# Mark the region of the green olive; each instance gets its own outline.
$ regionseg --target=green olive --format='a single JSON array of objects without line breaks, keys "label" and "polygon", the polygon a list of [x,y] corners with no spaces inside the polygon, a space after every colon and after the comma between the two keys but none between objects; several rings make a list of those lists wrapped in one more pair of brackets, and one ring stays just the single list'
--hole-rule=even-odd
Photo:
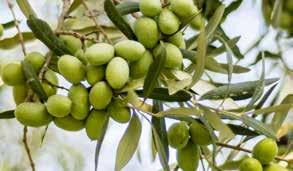
[{"label": "green olive", "polygon": [[114,56],[114,48],[112,45],[105,43],[96,43],[98,44],[94,44],[88,48],[86,50],[84,55],[87,60],[89,64],[96,66],[104,65],[105,64],[109,62]]},{"label": "green olive", "polygon": [[189,141],[187,145],[184,148],[180,149],[177,150],[177,158],[178,166],[184,171],[194,171],[197,169],[199,161],[200,156],[199,155],[199,149],[198,145],[194,144],[190,141]]},{"label": "green olive", "polygon": [[158,18],[158,25],[161,32],[167,35],[170,35],[174,33],[179,30],[180,25],[180,21],[175,14],[171,11],[167,9],[163,9]]},{"label": "green olive", "polygon": [[240,171],[261,171],[263,170],[262,167],[261,163],[256,159],[252,158],[247,158],[243,160],[240,165]]},{"label": "green olive", "polygon": [[278,152],[278,148],[277,144],[274,140],[267,138],[265,138],[256,144],[253,149],[253,157],[259,160],[263,165],[268,164],[274,159]]},{"label": "green olive", "polygon": [[46,93],[48,97],[53,95],[57,93],[57,88],[51,85],[51,84],[56,85],[58,85],[58,80],[57,76],[55,72],[49,69],[49,70],[46,71],[44,77],[47,80],[43,82],[42,83],[43,88]]},{"label": "green olive", "polygon": [[0,38],[2,36],[4,32],[4,28],[2,24],[0,24]]},{"label": "green olive", "polygon": [[110,103],[110,104],[107,109],[107,110],[110,115],[112,119],[120,123],[127,123],[130,119],[131,116],[130,109],[117,100],[113,101],[115,102]]},{"label": "green olive", "polygon": [[263,171],[287,171],[289,170],[285,168],[278,164],[274,163],[271,164],[266,166],[265,166]]},{"label": "green olive", "polygon": [[147,73],[151,64],[153,63],[153,58],[152,54],[148,51],[145,51],[145,52],[142,58],[137,61],[134,62],[130,64],[130,76],[133,78],[139,78],[144,77]]},{"label": "green olive", "polygon": [[196,144],[203,145],[208,145],[212,143],[211,137],[209,133],[209,132],[205,126],[197,121],[194,121],[190,126],[189,130],[192,142]]},{"label": "green olive", "polygon": [[64,117],[68,115],[71,111],[72,102],[71,101],[68,97],[60,95],[53,95],[49,97],[47,101],[47,110],[52,116],[57,117]]},{"label": "green olive", "polygon": [[[166,51],[166,58],[165,67],[170,68],[176,68],[181,67],[181,66],[183,62],[183,56],[179,48],[174,45],[170,43],[164,43]],[[157,57],[159,55],[160,51],[160,49],[161,45],[159,45],[154,49],[153,53],[154,57]]]},{"label": "green olive", "polygon": [[78,50],[82,48],[82,44],[81,40],[73,36],[69,35],[62,35],[58,38],[60,38],[71,53],[72,54],[74,55],[76,52]]},{"label": "green olive", "polygon": [[45,58],[41,53],[37,52],[32,52],[28,54],[27,54],[24,60],[30,63],[31,63],[34,68],[36,72],[40,72],[39,71],[42,67],[45,62]]},{"label": "green olive", "polygon": [[168,38],[168,42],[169,42],[178,47],[178,48],[185,49],[186,47],[186,45],[183,37],[183,33],[181,32],[177,32],[177,33]]},{"label": "green olive", "polygon": [[192,15],[197,13],[198,11],[196,6],[194,5],[193,0],[170,0],[170,3],[171,9],[178,17],[185,18],[191,17]]},{"label": "green olive", "polygon": [[139,4],[139,8],[143,15],[149,17],[154,17],[156,16],[161,12],[162,8],[161,1],[159,0],[141,0]]},{"label": "green olive", "polygon": [[185,122],[180,122],[172,125],[168,130],[168,142],[170,146],[177,149],[180,149],[184,148],[187,144],[189,140],[189,133],[188,128]]},{"label": "green olive", "polygon": [[62,117],[54,118],[54,120],[53,120],[56,126],[62,129],[69,131],[78,131],[85,127],[83,126],[85,125],[84,121],[75,119],[71,116],[69,114],[68,116]]},{"label": "green olive", "polygon": [[74,119],[81,120],[85,119],[86,118],[88,114],[90,109],[89,100],[89,94],[86,88],[81,84],[77,85],[74,85],[70,88],[68,96],[72,102],[71,113]]},{"label": "green olive", "polygon": [[83,80],[84,80],[85,76],[85,67],[76,57],[68,55],[62,55],[58,61],[58,68],[59,72],[63,75],[65,79],[74,84],[77,84]]},{"label": "green olive", "polygon": [[52,119],[52,116],[49,115],[44,104],[39,103],[35,102],[26,102],[19,104],[16,108],[14,113],[17,120],[21,123],[26,126],[38,127],[46,125],[50,123]]},{"label": "green olive", "polygon": [[87,78],[87,82],[91,85],[93,85],[98,82],[103,80],[105,76],[105,67],[103,66],[95,66],[89,65],[88,67],[87,65],[86,78]]},{"label": "green olive", "polygon": [[86,121],[86,125],[85,126],[86,132],[88,136],[91,140],[98,140],[102,134],[102,132],[107,123],[108,119],[107,113],[104,111],[99,111],[93,110],[90,114]]},{"label": "green olive", "polygon": [[146,17],[141,17],[135,21],[134,26],[134,31],[136,35],[139,42],[143,44],[146,48],[152,48],[156,46],[159,40],[160,36],[160,35],[156,21],[153,20],[153,19]]},{"label": "green olive", "polygon": [[136,41],[130,40],[123,40],[119,42],[114,45],[116,55],[125,59],[130,62],[138,60],[142,57],[145,51],[145,50],[144,46],[140,43]]},{"label": "green olive", "polygon": [[191,23],[190,24],[191,27],[196,30],[200,30],[201,26],[201,22],[203,22],[201,20],[203,19],[201,15],[199,13],[199,15],[192,19]]},{"label": "green olive", "polygon": [[4,83],[8,85],[13,86],[24,84],[26,80],[25,81],[25,76],[23,72],[22,65],[19,63],[10,63],[6,65],[5,65],[2,70],[1,77]]},{"label": "green olive", "polygon": [[78,49],[74,55],[76,57],[85,65],[87,64],[87,59],[86,59],[84,54],[86,53],[81,49],[79,49],[79,51]]},{"label": "green olive", "polygon": [[119,57],[115,57],[109,62],[106,68],[106,79],[110,86],[114,89],[121,89],[127,82],[129,78],[129,68],[128,64],[123,58]]},{"label": "green olive", "polygon": [[25,84],[21,84],[23,85],[18,85],[13,87],[13,96],[15,103],[16,104],[18,105],[19,104],[25,101],[25,100],[27,96],[29,87]]},{"label": "green olive", "polygon": [[110,102],[111,102],[112,96],[112,91],[108,84],[106,82],[102,81],[101,81],[97,83],[91,88],[89,95],[89,99],[90,103],[94,108],[99,110],[104,109],[105,109]]}]

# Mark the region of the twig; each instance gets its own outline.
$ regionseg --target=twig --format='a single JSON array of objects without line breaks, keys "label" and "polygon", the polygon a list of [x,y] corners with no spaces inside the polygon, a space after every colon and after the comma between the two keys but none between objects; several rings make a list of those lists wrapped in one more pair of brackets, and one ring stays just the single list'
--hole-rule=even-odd
[{"label": "twig", "polygon": [[56,31],[58,31],[62,30],[64,24],[64,20],[67,18],[67,14],[70,7],[70,0],[63,0],[63,4],[62,11],[59,17],[57,26]]},{"label": "twig", "polygon": [[95,17],[93,13],[89,8],[85,1],[86,0],[81,0],[82,3],[85,8],[89,13],[90,17],[93,21],[97,29],[106,39],[110,44],[114,44],[113,43],[104,30],[97,22]]},{"label": "twig", "polygon": [[24,126],[23,133],[23,141],[26,151],[27,152],[31,167],[32,171],[35,171],[35,165],[32,158],[31,154],[30,149],[27,142],[27,126]]},{"label": "twig", "polygon": [[100,41],[94,38],[89,37],[85,35],[75,32],[71,31],[60,31],[56,32],[56,34],[67,35],[71,35],[82,40],[83,42],[83,40],[87,40],[91,41],[95,43],[99,43]]},{"label": "twig", "polygon": [[50,85],[57,88],[69,91],[70,90],[65,87],[57,85],[52,83],[46,79],[43,79],[43,81],[44,81]]}]

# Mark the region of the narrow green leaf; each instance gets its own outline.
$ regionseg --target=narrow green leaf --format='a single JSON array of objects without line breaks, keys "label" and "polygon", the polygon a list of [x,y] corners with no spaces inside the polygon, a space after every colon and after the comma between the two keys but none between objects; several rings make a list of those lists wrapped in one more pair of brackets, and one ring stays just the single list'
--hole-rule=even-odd
[{"label": "narrow green leaf", "polygon": [[[6,49],[4,50],[14,48],[15,46],[20,45],[19,37],[19,33],[16,34],[12,37],[7,38],[0,40],[0,49]],[[35,37],[33,33],[31,32],[23,32],[22,34],[24,43],[29,42],[35,40]]]},{"label": "narrow green leaf", "polygon": [[0,112],[0,119],[10,119],[15,118],[14,111],[15,110],[10,110],[8,111]]},{"label": "narrow green leaf", "polygon": [[237,0],[233,2],[226,8],[226,9],[224,13],[223,18],[225,19],[229,14],[237,9],[238,9],[242,2],[242,0]]},{"label": "narrow green leaf", "polygon": [[113,4],[112,0],[105,0],[104,5],[104,9],[106,13],[109,18],[113,23],[113,24],[117,26],[117,27],[127,38],[132,40],[136,40],[136,37],[133,31],[126,21],[125,21],[121,15],[115,7],[114,2]]},{"label": "narrow green leaf", "polygon": [[27,21],[27,23],[30,29],[31,29],[35,36],[37,38],[41,41],[50,49],[57,55],[60,56],[66,54],[70,54],[72,55],[63,42],[60,40],[58,38],[50,27],[46,22],[31,15]]},{"label": "narrow green leaf", "polygon": [[2,23],[3,28],[5,29],[9,29],[15,27],[15,21],[13,20],[11,21],[9,21],[5,23]]},{"label": "narrow green leaf", "polygon": [[36,14],[33,10],[31,6],[27,0],[16,0],[17,3],[19,8],[20,8],[22,12],[26,17],[27,18],[28,18],[32,15],[36,17]]},{"label": "narrow green leaf", "polygon": [[173,108],[163,111],[161,111],[155,114],[158,117],[176,116],[178,117],[183,116],[198,116],[200,115],[200,111],[196,108],[188,108],[184,107],[180,107],[178,108]]},{"label": "narrow green leaf", "polygon": [[254,65],[259,62],[262,58],[262,53],[264,53],[264,55],[266,58],[275,59],[275,60],[281,58],[281,54],[277,53],[272,53],[268,51],[262,51],[264,52],[260,52],[257,56],[253,63],[249,64],[252,65]]},{"label": "narrow green leaf", "polygon": [[68,15],[69,14],[79,7],[82,3],[82,0],[74,0],[70,7],[68,11]]},{"label": "narrow green leaf", "polygon": [[271,12],[271,16],[272,26],[276,28],[277,27],[279,26],[281,13],[282,13],[283,0],[275,0],[272,13]]},{"label": "narrow green leaf", "polygon": [[[210,52],[208,52],[207,56],[210,57],[216,57],[221,54],[225,52],[226,52],[226,48],[224,44],[218,48],[215,49]],[[237,37],[227,40],[225,38],[226,43],[229,47],[233,49],[236,45],[239,40],[240,40],[240,36],[237,36]]]},{"label": "narrow green leaf", "polygon": [[274,106],[270,106],[270,107],[259,109],[253,112],[254,115],[267,114],[280,111],[284,111],[288,110],[293,107],[293,103],[290,103],[286,104],[282,104]]},{"label": "narrow green leaf", "polygon": [[176,81],[175,79],[167,80],[166,80],[168,87],[169,94],[172,95],[185,88],[189,85],[190,85],[191,81],[192,81],[191,78],[187,78],[182,80]]},{"label": "narrow green leaf", "polygon": [[142,126],[140,121],[137,115],[135,114],[133,114],[132,119],[131,119],[127,128],[124,134],[119,143],[116,155],[115,171],[120,171],[129,161],[131,159],[137,148],[141,134]]},{"label": "narrow green leaf", "polygon": [[227,124],[234,134],[239,135],[252,136],[254,137],[260,135],[254,131],[252,131],[252,130],[245,127],[239,126],[241,125]]},{"label": "narrow green leaf", "polygon": [[154,89],[157,81],[160,75],[160,74],[164,67],[166,59],[166,50],[163,42],[161,42],[160,51],[160,55],[157,56],[154,61],[151,65],[149,69],[146,77],[144,82],[143,91],[143,95],[146,97],[150,97],[150,96]]},{"label": "narrow green leaf", "polygon": [[[233,98],[234,100],[245,99],[252,97],[254,91],[259,84],[259,81],[249,81],[247,82],[235,83],[230,85],[230,89],[229,94],[227,97]],[[227,85],[225,85],[217,88],[208,92],[201,96],[200,100],[204,100],[208,99],[212,100],[216,100],[220,99],[225,98],[227,87]],[[279,80],[276,78],[271,78],[273,79],[268,79],[264,80],[264,84],[267,85],[269,85]]]},{"label": "narrow green leaf", "polygon": [[210,19],[206,28],[206,30],[207,40],[208,40],[212,39],[213,35],[215,32],[217,28],[221,22],[223,16],[225,11],[225,5],[221,4],[216,10],[213,15]]},{"label": "narrow green leaf", "polygon": [[190,93],[187,92],[182,90],[172,95],[169,95],[168,89],[164,88],[154,88],[150,95],[146,96],[145,97],[144,93],[145,95],[144,90],[137,90],[136,93],[141,97],[153,99],[169,102],[183,102],[187,101],[191,99],[191,97]]},{"label": "narrow green leaf", "polygon": [[122,15],[125,15],[137,12],[139,11],[139,3],[137,2],[123,2],[121,3],[120,3],[117,5],[116,6],[117,11]]},{"label": "narrow green leaf", "polygon": [[33,67],[30,63],[26,61],[22,61],[22,65],[25,76],[27,80],[27,82],[30,87],[33,91],[39,98],[42,102],[45,102],[47,99],[48,98],[46,93],[43,88],[42,85],[39,80],[36,74],[36,72]]},{"label": "narrow green leaf", "polygon": [[271,94],[278,84],[274,84],[265,94],[256,106],[255,109],[259,109],[263,107],[264,104],[267,100]]}]

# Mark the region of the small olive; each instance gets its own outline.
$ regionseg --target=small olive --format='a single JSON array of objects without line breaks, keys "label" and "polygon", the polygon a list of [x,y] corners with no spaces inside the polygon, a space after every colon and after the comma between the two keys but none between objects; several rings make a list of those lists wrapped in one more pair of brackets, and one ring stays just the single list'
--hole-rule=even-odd
[{"label": "small olive", "polygon": [[88,48],[86,50],[84,55],[87,60],[89,64],[97,66],[103,65],[109,62],[114,56],[114,48],[112,45],[105,43],[98,43],[92,45]]},{"label": "small olive", "polygon": [[99,111],[93,110],[90,114],[86,121],[86,125],[85,126],[86,132],[88,136],[91,140],[96,140],[100,138],[102,134],[102,132],[105,127],[107,123],[108,119],[107,113],[104,111]]},{"label": "small olive", "polygon": [[172,11],[179,17],[186,18],[190,17],[194,14],[198,13],[196,12],[198,11],[196,6],[194,5],[193,0],[170,0],[170,6]]},{"label": "small olive", "polygon": [[99,110],[104,109],[105,109],[110,102],[111,102],[112,96],[112,91],[108,84],[106,82],[102,81],[98,82],[91,88],[89,95],[89,99],[90,103],[94,108]]},{"label": "small olive", "polygon": [[19,63],[10,63],[6,65],[5,65],[2,70],[1,77],[4,83],[8,85],[13,86],[24,84],[26,80],[25,77],[22,67],[23,66]]},{"label": "small olive", "polygon": [[169,42],[178,47],[178,48],[185,49],[186,47],[185,41],[183,37],[183,33],[181,32],[177,32],[177,33],[168,38],[168,42]]},{"label": "small olive", "polygon": [[60,38],[71,53],[73,56],[76,52],[76,51],[82,48],[82,44],[81,40],[73,36],[69,35],[62,35],[58,38]]},{"label": "small olive", "polygon": [[174,13],[168,9],[163,9],[158,18],[158,25],[161,32],[167,35],[170,35],[174,33],[179,30],[180,25],[180,21]]},{"label": "small olive", "polygon": [[168,142],[170,146],[177,149],[180,149],[184,148],[187,144],[189,140],[189,133],[188,128],[185,122],[180,122],[172,125],[168,130]]},{"label": "small olive", "polygon": [[43,81],[42,84],[43,88],[46,93],[48,97],[53,95],[57,93],[57,88],[52,85],[58,85],[58,80],[57,76],[55,72],[49,69],[49,70],[46,71],[44,77],[46,80],[47,81]]},{"label": "small olive", "polygon": [[147,73],[151,64],[153,63],[153,57],[151,53],[147,50],[144,54],[142,58],[137,61],[134,62],[130,64],[130,76],[133,78],[139,78],[144,77]]},{"label": "small olive", "polygon": [[20,85],[14,86],[13,89],[13,97],[16,105],[17,103],[17,105],[25,101],[26,98],[28,93],[29,88],[26,84],[22,84]]},{"label": "small olive", "polygon": [[55,117],[64,117],[68,115],[71,111],[72,102],[71,101],[68,97],[60,95],[53,95],[49,97],[47,101],[47,109],[50,114]]},{"label": "small olive", "polygon": [[131,116],[130,109],[117,100],[113,101],[115,102],[110,103],[110,104],[107,109],[107,111],[110,115],[112,119],[120,123],[127,123],[130,119]]},{"label": "small olive", "polygon": [[78,131],[85,127],[83,126],[85,125],[84,121],[80,120],[77,120],[72,117],[73,116],[67,115],[69,116],[54,118],[54,120],[53,120],[56,126],[62,129],[69,131]]},{"label": "small olive", "polygon": [[140,43],[136,41],[130,40],[123,40],[117,43],[116,43],[114,47],[115,49],[116,56],[122,57],[123,58],[130,62],[138,60],[142,57],[145,51],[145,50],[144,46]]},{"label": "small olive", "polygon": [[142,13],[144,16],[153,17],[157,16],[161,11],[162,9],[161,1],[159,0],[141,0],[139,4],[139,8]]},{"label": "small olive", "polygon": [[281,165],[274,163],[271,164],[264,167],[264,171],[288,171],[288,169],[285,169],[287,168],[281,166]]},{"label": "small olive", "polygon": [[178,166],[184,171],[194,171],[197,169],[200,157],[199,150],[199,149],[198,145],[194,144],[190,141],[189,141],[187,145],[184,148],[180,149],[177,150],[177,158]]},{"label": "small olive", "polygon": [[247,158],[243,160],[240,165],[240,171],[261,171],[263,170],[262,167],[261,163],[256,159],[252,158]]},{"label": "small olive", "polygon": [[37,73],[40,70],[45,62],[45,58],[41,53],[37,52],[32,52],[26,55],[24,60],[30,63],[31,63]]},{"label": "small olive", "polygon": [[128,64],[123,58],[119,57],[115,57],[109,62],[106,68],[106,79],[110,86],[114,89],[121,89],[127,82],[129,78],[129,68]]},{"label": "small olive", "polygon": [[278,148],[277,144],[274,140],[267,138],[265,138],[256,144],[253,149],[253,157],[259,160],[263,165],[268,164],[274,159],[278,152]]},{"label": "small olive", "polygon": [[[177,68],[181,66],[183,62],[183,56],[179,48],[174,45],[170,43],[164,43],[166,51],[166,56],[165,67],[170,68]],[[154,57],[157,57],[161,51],[160,50],[161,45],[159,45],[154,49],[153,53]]]},{"label": "small olive", "polygon": [[87,82],[91,85],[93,85],[98,82],[103,80],[105,76],[105,67],[103,66],[95,66],[89,65],[88,67],[87,65],[86,76]]},{"label": "small olive", "polygon": [[212,140],[210,135],[209,132],[205,126],[197,121],[194,121],[190,126],[189,130],[192,142],[199,145],[208,145],[212,143]]}]

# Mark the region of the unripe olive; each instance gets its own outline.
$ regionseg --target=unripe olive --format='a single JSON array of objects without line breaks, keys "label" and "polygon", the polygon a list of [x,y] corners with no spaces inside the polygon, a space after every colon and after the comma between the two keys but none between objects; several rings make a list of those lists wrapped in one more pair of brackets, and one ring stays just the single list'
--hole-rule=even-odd
[{"label": "unripe olive", "polygon": [[105,43],[96,43],[98,44],[94,44],[88,48],[86,50],[84,55],[87,60],[89,64],[93,65],[98,66],[108,63],[114,56],[114,48],[112,45]]},{"label": "unripe olive", "polygon": [[190,25],[193,29],[200,30],[201,26],[201,22],[203,22],[201,20],[203,19],[201,15],[199,13],[199,15],[193,18],[190,24]]},{"label": "unripe olive", "polygon": [[134,26],[134,31],[136,35],[139,42],[143,44],[146,48],[151,48],[155,47],[158,42],[160,36],[157,24],[153,19],[146,17],[141,17],[135,21]]},{"label": "unripe olive", "polygon": [[79,49],[79,51],[78,49],[74,55],[76,57],[84,64],[86,65],[87,63],[87,59],[86,59],[84,54],[86,53],[81,49]]},{"label": "unripe olive", "polygon": [[168,130],[168,142],[171,147],[178,149],[184,148],[187,144],[189,139],[189,133],[188,128],[185,122],[180,122],[172,125]]},{"label": "unripe olive", "polygon": [[89,94],[87,90],[84,86],[80,84],[81,85],[74,85],[70,88],[68,96],[72,102],[71,113],[74,119],[81,120],[85,119],[86,118],[88,114],[90,109],[89,100]]},{"label": "unripe olive", "polygon": [[170,0],[170,6],[172,11],[178,16],[184,18],[190,17],[198,11],[196,6],[194,5],[193,0]]},{"label": "unripe olive", "polygon": [[134,62],[130,64],[130,76],[133,78],[139,78],[144,77],[147,73],[151,64],[153,63],[153,58],[152,54],[148,51],[145,51],[145,52],[142,58],[137,61]]},{"label": "unripe olive", "polygon": [[76,58],[72,56],[68,55],[62,55],[58,61],[58,68],[59,72],[63,75],[65,79],[74,84],[76,84],[82,81],[85,77],[85,66]]},{"label": "unripe olive", "polygon": [[[174,45],[170,43],[164,43],[165,45],[166,52],[166,56],[165,67],[170,68],[177,68],[181,66],[183,61],[183,56],[179,48]],[[160,49],[161,45],[159,45],[154,49],[153,53],[154,57],[156,57],[161,54],[158,53],[160,53]]]},{"label": "unripe olive", "polygon": [[243,160],[240,165],[240,171],[261,171],[263,170],[262,167],[261,163],[256,159],[252,158],[247,158]]},{"label": "unripe olive", "polygon": [[161,11],[162,9],[161,1],[159,0],[141,0],[139,6],[140,11],[144,16],[153,17],[157,16]]},{"label": "unripe olive", "polygon": [[194,144],[190,141],[189,141],[187,145],[184,148],[180,149],[177,150],[177,158],[178,166],[184,171],[194,171],[197,169],[199,160],[199,149],[198,145]]},{"label": "unripe olive", "polygon": [[207,129],[204,125],[196,121],[194,121],[190,126],[189,130],[192,142],[196,144],[203,145],[208,145],[212,143],[211,137]]},{"label": "unripe olive", "polygon": [[68,97],[60,95],[53,95],[49,97],[47,101],[47,110],[52,116],[59,117],[64,117],[68,115],[70,113],[72,104],[71,100]]},{"label": "unripe olive", "polygon": [[115,101],[111,103],[110,104],[107,109],[107,111],[110,115],[112,119],[120,123],[127,123],[130,119],[131,116],[130,109],[116,100],[117,101]]},{"label": "unripe olive", "polygon": [[[44,82],[42,82],[42,86],[48,97],[53,95],[57,93],[57,88],[51,85],[52,83],[53,85],[58,85],[58,78],[57,78],[57,75],[55,74],[55,72],[49,69],[49,70],[46,71],[44,77],[49,82],[48,84],[47,82],[44,81]],[[50,85],[49,83],[51,83]]]},{"label": "unripe olive", "polygon": [[102,134],[103,129],[107,123],[108,119],[107,113],[104,111],[99,111],[93,110],[90,114],[86,121],[86,125],[85,126],[86,132],[88,136],[91,140],[95,140],[99,139]]},{"label": "unripe olive", "polygon": [[167,35],[170,35],[174,33],[178,30],[180,25],[180,21],[174,13],[168,9],[163,9],[159,16],[158,21],[158,25],[161,32]]},{"label": "unripe olive", "polygon": [[82,44],[81,40],[73,36],[69,35],[62,35],[58,38],[60,38],[71,53],[71,54],[75,54],[77,50],[81,49],[82,48]]},{"label": "unripe olive", "polygon": [[85,125],[84,121],[80,120],[77,120],[72,117],[73,116],[67,115],[69,116],[58,118],[54,118],[54,120],[53,120],[56,126],[62,129],[69,131],[78,131],[85,127],[83,126]]},{"label": "unripe olive", "polygon": [[1,77],[4,83],[8,85],[13,86],[24,84],[26,80],[25,81],[25,76],[22,69],[22,65],[19,63],[12,63],[5,65],[2,70]]},{"label": "unripe olive", "polygon": [[87,66],[86,76],[87,82],[91,85],[93,85],[98,82],[103,80],[105,75],[105,67],[103,66],[94,66],[91,65]]},{"label": "unripe olive", "polygon": [[257,159],[264,165],[269,164],[272,160],[273,162],[274,157],[276,156],[278,152],[278,148],[277,144],[274,140],[267,138],[265,138],[256,144],[253,149],[253,157]]},{"label": "unripe olive", "polygon": [[4,28],[2,24],[0,24],[0,38],[2,36],[4,32]]},{"label": "unripe olive", "polygon": [[264,167],[264,171],[287,171],[289,170],[285,168],[278,164],[274,163],[271,164]]},{"label": "unripe olive", "polygon": [[40,70],[45,62],[45,58],[41,53],[37,52],[32,52],[28,54],[27,54],[24,60],[30,63],[31,63],[37,73]]},{"label": "unripe olive", "polygon": [[49,115],[44,104],[33,102],[25,102],[20,104],[16,107],[16,108],[14,113],[17,120],[21,123],[26,126],[38,127],[46,125],[51,122],[52,118],[53,117]]},{"label": "unripe olive", "polygon": [[90,103],[94,108],[99,110],[104,109],[108,106],[107,105],[111,102],[112,95],[112,91],[108,84],[106,82],[102,81],[100,81],[93,86],[90,91],[89,98]]},{"label": "unripe olive", "polygon": [[109,62],[106,68],[106,79],[110,86],[114,89],[121,89],[127,82],[129,78],[129,68],[128,64],[123,58],[119,57],[115,57]]},{"label": "unripe olive", "polygon": [[145,51],[145,50],[144,46],[140,43],[136,41],[130,40],[124,40],[115,44],[115,47],[114,45],[116,55],[121,57],[131,62],[134,61],[139,60],[143,55]]},{"label": "unripe olive", "polygon": [[16,105],[17,103],[17,105],[25,101],[26,98],[28,93],[28,89],[29,89],[27,85],[25,84],[21,84],[23,85],[18,85],[13,87],[13,97]]},{"label": "unripe olive", "polygon": [[168,42],[169,42],[178,47],[178,48],[185,49],[186,47],[186,46],[183,36],[182,32],[177,32],[177,33],[168,38]]}]

